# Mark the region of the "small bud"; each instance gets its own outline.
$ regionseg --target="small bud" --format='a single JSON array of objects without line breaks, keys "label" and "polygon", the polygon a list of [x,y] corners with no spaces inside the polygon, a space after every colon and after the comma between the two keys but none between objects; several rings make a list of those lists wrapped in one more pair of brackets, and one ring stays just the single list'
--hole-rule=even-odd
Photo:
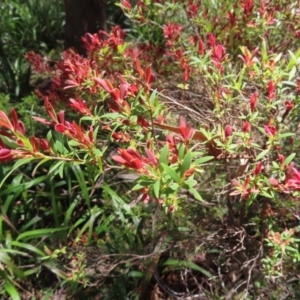
[{"label": "small bud", "polygon": [[225,130],[225,138],[227,138],[231,136],[232,134],[232,127],[230,125],[226,125]]},{"label": "small bud", "polygon": [[244,133],[250,132],[251,130],[251,124],[247,121],[246,120],[243,124],[243,128],[242,129]]}]

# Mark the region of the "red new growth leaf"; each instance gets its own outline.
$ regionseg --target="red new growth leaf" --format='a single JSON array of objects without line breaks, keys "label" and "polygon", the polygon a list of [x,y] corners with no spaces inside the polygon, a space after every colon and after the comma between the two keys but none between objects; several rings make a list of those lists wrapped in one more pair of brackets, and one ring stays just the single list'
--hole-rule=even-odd
[{"label": "red new growth leaf", "polygon": [[273,81],[270,81],[268,84],[268,98],[270,102],[274,100],[275,96],[276,86]]},{"label": "red new growth leaf", "polygon": [[129,10],[131,10],[132,9],[130,1],[126,0],[122,0],[121,2],[121,6]]},{"label": "red new growth leaf", "polygon": [[114,88],[110,82],[109,80],[99,78],[95,78],[95,81],[101,85],[101,87],[109,93],[111,93],[112,92]]},{"label": "red new growth leaf", "polygon": [[50,103],[47,97],[45,100],[45,108],[47,113],[50,117],[55,123],[59,123],[54,109],[52,105]]},{"label": "red new growth leaf", "polygon": [[149,65],[146,69],[145,76],[144,78],[147,84],[152,84],[154,81],[154,76],[151,70],[151,68]]},{"label": "red new growth leaf", "polygon": [[36,137],[32,136],[31,138],[30,136],[30,142],[32,146],[33,152],[38,152],[39,150],[39,141]]},{"label": "red new growth leaf", "polygon": [[143,203],[148,203],[150,199],[150,197],[148,193],[148,189],[149,188],[145,187],[141,189],[140,190],[142,196],[141,197],[141,201],[145,202]]},{"label": "red new growth leaf", "polygon": [[46,125],[50,125],[54,126],[56,124],[53,122],[51,122],[43,118],[33,116],[32,118],[39,122],[40,122]]},{"label": "red new growth leaf", "polygon": [[273,186],[275,187],[279,185],[279,183],[277,179],[273,178],[269,178],[269,183]]},{"label": "red new growth leaf", "polygon": [[180,116],[180,118],[179,129],[182,136],[185,141],[188,142],[190,141],[194,133],[194,129],[191,128],[187,126],[185,118],[182,116]]},{"label": "red new growth leaf", "polygon": [[12,131],[14,130],[14,128],[8,117],[4,111],[0,111],[0,126],[4,126],[3,127],[8,129]]},{"label": "red new growth leaf", "polygon": [[294,108],[294,101],[285,101],[285,104],[286,110],[290,111],[291,110]]},{"label": "red new growth leaf", "polygon": [[149,160],[150,164],[154,166],[158,166],[158,163],[156,158],[154,154],[150,149],[146,148],[145,150]]},{"label": "red new growth leaf", "polygon": [[202,56],[204,55],[204,44],[201,38],[198,43],[198,54]]},{"label": "red new growth leaf", "polygon": [[12,122],[13,126],[15,131],[18,131],[18,119],[17,114],[14,108],[11,110]]},{"label": "red new growth leaf", "polygon": [[283,155],[279,153],[278,156],[278,161],[280,164],[281,166],[283,164],[285,159],[284,155]]},{"label": "red new growth leaf", "polygon": [[[20,120],[19,122],[17,114],[16,112],[14,108],[11,110],[11,114],[12,120],[11,122],[5,112],[1,111],[0,112],[0,126],[1,126],[12,131],[13,132],[19,132],[24,135],[25,133],[25,129],[24,125]],[[2,133],[4,135],[8,135],[3,132]]]},{"label": "red new growth leaf", "polygon": [[251,125],[249,121],[245,121],[243,124],[243,128],[242,129],[244,133],[250,132],[251,130]]},{"label": "red new growth leaf", "polygon": [[243,184],[242,184],[238,181],[235,179],[232,180],[232,185],[236,187],[236,190],[229,195],[242,195],[242,196],[244,200],[248,200],[251,194],[253,193],[257,194],[259,192],[256,189],[249,187],[250,179],[249,175],[245,180]]},{"label": "red new growth leaf", "polygon": [[175,209],[176,208],[174,204],[173,204],[169,207],[169,211],[168,209],[169,213],[174,213]]},{"label": "red new growth leaf", "polygon": [[213,59],[219,62],[221,62],[223,60],[224,56],[224,52],[225,50],[223,46],[221,45],[217,45],[213,47],[212,53],[211,55]]},{"label": "red new growth leaf", "polygon": [[170,23],[168,24],[163,26],[164,34],[164,35],[167,40],[177,40],[180,34],[181,29],[181,25],[180,24],[176,24]]},{"label": "red new growth leaf", "polygon": [[41,139],[40,142],[40,148],[45,151],[51,151],[50,142],[49,144],[48,140],[44,139]]},{"label": "red new growth leaf", "polygon": [[255,92],[251,95],[250,100],[250,107],[252,112],[254,112],[256,108],[257,102],[258,94],[259,93]]},{"label": "red new growth leaf", "polygon": [[260,162],[258,163],[257,164],[254,170],[253,169],[253,174],[256,176],[260,174],[263,168],[262,162],[261,164]]},{"label": "red new growth leaf", "polygon": [[300,191],[300,173],[296,168],[292,167],[291,166],[289,171],[287,171],[291,174],[287,174],[286,178],[286,182],[285,185],[289,188],[294,189]]},{"label": "red new growth leaf", "polygon": [[225,138],[227,138],[231,136],[232,134],[232,127],[230,125],[226,125],[225,130]]},{"label": "red new growth leaf", "polygon": [[70,107],[72,107],[82,114],[87,116],[91,116],[92,114],[89,108],[87,107],[86,102],[79,98],[76,100],[71,98],[69,101],[71,102]]},{"label": "red new growth leaf", "polygon": [[119,149],[118,152],[121,155],[117,156],[112,156],[113,159],[117,162],[129,168],[135,169],[136,171],[140,172],[142,171],[143,163],[142,159],[139,153],[135,150],[131,148],[126,149]]},{"label": "red new growth leaf", "polygon": [[250,16],[252,13],[254,7],[254,3],[253,0],[244,0],[240,2],[242,3],[241,4],[243,9],[244,15],[246,18],[250,17]]},{"label": "red new growth leaf", "polygon": [[254,65],[255,61],[255,56],[259,49],[260,48],[257,48],[251,53],[245,46],[244,51],[244,56],[240,55],[237,56],[240,58],[241,58],[247,68],[251,68]]},{"label": "red new growth leaf", "polygon": [[120,98],[123,99],[127,96],[128,91],[130,87],[129,83],[125,82],[121,84],[119,88],[120,92]]},{"label": "red new growth leaf", "polygon": [[148,127],[148,123],[143,117],[139,116],[138,117],[137,121],[140,126],[146,128]]},{"label": "red new growth leaf", "polygon": [[125,135],[123,132],[115,132],[112,134],[112,138],[118,142],[128,142],[130,141],[130,137],[129,134],[126,133]]},{"label": "red new growth leaf", "polygon": [[265,125],[264,127],[265,131],[268,135],[275,136],[277,132],[277,130],[275,126],[273,125]]},{"label": "red new growth leaf", "polygon": [[64,124],[65,124],[65,116],[64,111],[61,110],[57,115],[57,116],[59,123]]},{"label": "red new growth leaf", "polygon": [[208,39],[208,44],[210,47],[214,47],[216,43],[216,37],[211,33],[209,33],[207,37]]},{"label": "red new growth leaf", "polygon": [[64,133],[67,131],[67,127],[65,125],[61,124],[56,124],[55,127],[55,129],[57,132]]},{"label": "red new growth leaf", "polygon": [[12,150],[8,149],[0,149],[0,162],[8,162],[12,160],[13,160],[14,156],[13,158]]}]

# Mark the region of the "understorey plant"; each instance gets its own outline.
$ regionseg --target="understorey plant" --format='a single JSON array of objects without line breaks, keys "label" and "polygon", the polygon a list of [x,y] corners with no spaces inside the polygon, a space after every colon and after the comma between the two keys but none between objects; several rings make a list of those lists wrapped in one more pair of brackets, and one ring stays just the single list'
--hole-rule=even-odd
[{"label": "understorey plant", "polygon": [[[0,162],[5,163],[15,162],[1,184],[21,167],[33,163],[32,176],[45,166],[52,181],[65,176],[69,167],[88,173],[89,179],[80,180],[86,205],[80,206],[83,217],[71,215],[77,204],[63,212],[71,216],[62,222],[69,238],[76,240],[87,246],[95,244],[108,253],[121,256],[126,250],[133,255],[132,260],[112,261],[111,274],[100,272],[100,278],[115,274],[131,279],[140,288],[130,295],[146,295],[153,281],[158,282],[159,292],[171,295],[179,292],[162,275],[186,271],[188,275],[179,282],[185,292],[180,291],[182,297],[193,288],[196,294],[202,293],[211,298],[231,299],[235,294],[262,298],[274,280],[288,279],[296,295],[296,275],[299,270],[299,254],[298,243],[300,177],[298,152],[299,144],[298,127],[300,83],[299,76],[300,51],[298,47],[300,35],[298,1],[276,1],[271,4],[263,1],[138,1],[136,5],[124,0],[119,5],[136,26],[136,32],[146,32],[154,40],[135,42],[125,39],[125,34],[120,27],[114,27],[110,33],[86,34],[82,40],[87,50],[87,57],[82,57],[71,50],[65,51],[58,62],[49,64],[47,59],[34,53],[28,53],[26,57],[32,65],[33,72],[52,78],[46,88],[39,88],[36,93],[43,101],[48,118],[34,115],[33,120],[47,127],[50,132],[44,137],[28,135],[14,108],[9,115],[0,111]],[[87,285],[89,259],[80,259],[80,277],[75,271],[67,273],[65,268],[56,274],[68,282],[73,281]],[[133,249],[145,248],[150,245],[152,260],[147,260],[147,256],[134,260]],[[113,181],[117,178],[130,179],[116,188]],[[13,274],[6,272],[7,290],[13,279]],[[289,287],[281,286],[276,292],[279,296]],[[119,223],[125,225],[123,234],[117,230]],[[123,246],[117,239],[125,235]],[[197,285],[187,283],[192,276]],[[120,279],[116,279],[116,285],[125,283]],[[154,227],[162,232],[155,236]]]}]

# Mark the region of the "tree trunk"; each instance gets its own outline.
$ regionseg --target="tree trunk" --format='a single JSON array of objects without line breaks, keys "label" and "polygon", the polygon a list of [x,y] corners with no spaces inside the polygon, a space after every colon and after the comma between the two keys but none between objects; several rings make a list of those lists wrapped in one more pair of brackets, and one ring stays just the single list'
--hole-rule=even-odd
[{"label": "tree trunk", "polygon": [[85,55],[85,50],[82,46],[81,37],[86,33],[97,33],[101,30],[105,30],[105,4],[106,0],[65,0],[66,21],[65,44],[65,49],[69,48],[73,48],[78,51],[79,54]]}]

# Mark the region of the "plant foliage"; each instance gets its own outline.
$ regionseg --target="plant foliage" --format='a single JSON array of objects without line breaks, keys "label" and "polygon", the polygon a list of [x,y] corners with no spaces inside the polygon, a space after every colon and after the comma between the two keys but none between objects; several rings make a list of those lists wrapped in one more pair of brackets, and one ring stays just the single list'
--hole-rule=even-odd
[{"label": "plant foliage", "polygon": [[[2,245],[0,256],[4,293],[20,300],[22,294],[33,295],[36,288],[44,295],[54,295],[59,292],[79,298],[87,295],[107,299],[180,299],[197,296],[206,299],[283,299],[299,297],[299,203],[300,177],[298,152],[299,144],[298,126],[300,81],[299,76],[300,48],[299,1],[290,0],[269,2],[249,0],[237,1],[139,1],[134,5],[125,0],[118,4],[133,24],[132,35],[140,35],[138,41],[126,39],[121,27],[113,27],[110,33],[86,34],[82,39],[87,51],[87,57],[82,57],[71,50],[64,51],[60,60],[50,64],[46,57],[33,52],[26,55],[34,73],[51,78],[48,90],[38,89],[37,94],[44,102],[45,117],[36,114],[32,120],[49,131],[46,136],[29,133],[13,108],[10,114],[0,111],[0,159],[2,163],[0,236]],[[57,282],[56,289],[41,277],[49,273]]]}]

